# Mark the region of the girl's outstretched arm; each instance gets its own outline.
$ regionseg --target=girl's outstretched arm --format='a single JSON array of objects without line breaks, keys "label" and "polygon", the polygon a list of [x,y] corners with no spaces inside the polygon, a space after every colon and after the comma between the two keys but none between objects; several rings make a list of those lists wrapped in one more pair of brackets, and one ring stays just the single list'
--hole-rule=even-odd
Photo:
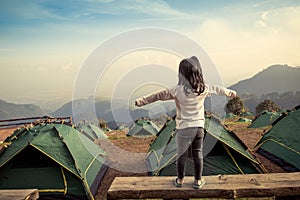
[{"label": "girl's outstretched arm", "polygon": [[159,100],[169,100],[174,99],[174,97],[171,93],[169,89],[165,89],[149,95],[139,98],[135,101],[135,105],[139,107],[144,106],[144,105],[152,103]]},{"label": "girl's outstretched arm", "polygon": [[237,92],[233,90],[225,88],[226,87],[215,85],[209,85],[208,88],[210,94],[224,95],[225,96],[232,98],[237,96]]}]

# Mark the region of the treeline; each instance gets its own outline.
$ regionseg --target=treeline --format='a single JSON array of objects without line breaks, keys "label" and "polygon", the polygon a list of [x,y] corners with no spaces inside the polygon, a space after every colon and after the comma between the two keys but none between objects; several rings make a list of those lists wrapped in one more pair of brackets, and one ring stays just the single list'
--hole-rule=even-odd
[{"label": "treeline", "polygon": [[251,112],[255,113],[256,111],[256,107],[262,102],[266,100],[270,100],[274,102],[282,109],[291,109],[300,104],[300,91],[295,92],[289,91],[281,94],[274,92],[266,94],[264,94],[259,97],[254,94],[244,94],[240,95],[240,97],[244,103],[245,107]]}]

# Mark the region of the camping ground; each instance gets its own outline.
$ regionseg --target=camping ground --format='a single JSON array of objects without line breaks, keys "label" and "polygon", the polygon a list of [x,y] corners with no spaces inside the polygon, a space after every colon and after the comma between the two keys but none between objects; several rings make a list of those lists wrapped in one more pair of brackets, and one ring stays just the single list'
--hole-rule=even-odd
[{"label": "camping ground", "polygon": [[[147,173],[144,173],[144,170],[146,170],[145,155],[151,143],[154,139],[154,137],[143,138],[127,137],[125,132],[121,131],[112,131],[106,134],[109,136],[111,144],[101,141],[97,141],[98,144],[108,152],[112,152],[112,156],[115,161],[112,165],[119,165],[114,168],[110,168],[107,172],[105,176],[100,185],[96,199],[101,200],[106,198],[106,194],[109,187],[113,180],[117,176],[147,176]],[[270,173],[281,173],[285,172],[282,168],[260,155],[254,152],[253,148],[258,141],[265,132],[266,128],[259,128],[251,129],[247,128],[249,124],[247,121],[247,123],[235,122],[238,119],[226,119],[225,124],[228,128],[228,129],[233,131],[245,144],[253,153],[262,164],[266,170]],[[132,156],[132,154],[126,154],[111,151],[115,148],[111,143],[123,150],[134,153],[138,153],[137,156]],[[118,170],[115,169],[119,167],[122,168],[129,168],[133,171],[135,167],[137,173],[130,173]]]},{"label": "camping ground", "polygon": [[[106,173],[99,187],[96,197],[97,200],[101,200],[106,199],[106,195],[109,188],[113,180],[117,176],[147,176],[146,169],[147,169],[145,160],[145,156],[150,144],[151,144],[155,137],[154,136],[142,138],[138,137],[127,137],[125,132],[117,130],[119,131],[111,131],[107,133],[109,140],[97,140],[96,143],[109,154],[111,162],[111,167]],[[261,137],[265,133],[265,128],[259,128],[251,129],[247,128],[250,123],[242,122],[235,122],[236,119],[226,119],[225,123],[228,128],[229,129],[236,133],[236,134],[246,145],[252,151],[256,143]],[[260,160],[262,164],[268,172],[273,173],[284,172],[284,170],[280,167],[275,164],[262,156],[258,154],[254,153],[255,156]],[[2,129],[0,132],[0,136],[4,137],[14,130],[12,129]]]}]

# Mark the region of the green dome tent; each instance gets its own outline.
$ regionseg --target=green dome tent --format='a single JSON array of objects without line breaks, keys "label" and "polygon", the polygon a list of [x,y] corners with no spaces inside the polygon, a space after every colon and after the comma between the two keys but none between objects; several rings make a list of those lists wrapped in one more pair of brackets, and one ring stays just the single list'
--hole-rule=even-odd
[{"label": "green dome tent", "polygon": [[240,122],[245,123],[252,122],[252,120],[251,119],[240,117],[242,118],[240,118],[235,122]]},{"label": "green dome tent", "polygon": [[106,139],[108,138],[102,129],[97,126],[93,124],[84,124],[80,126],[77,129],[79,130],[90,139],[93,141],[97,139]]},{"label": "green dome tent", "polygon": [[264,112],[259,115],[254,119],[249,127],[250,128],[258,128],[268,126],[272,124],[279,116],[280,118],[280,113],[278,112],[272,112],[266,111]]},{"label": "green dome tent", "polygon": [[250,117],[255,116],[250,112],[244,112],[239,115],[242,117]]},{"label": "green dome tent", "polygon": [[106,134],[108,132],[112,131],[110,128],[106,127],[101,127],[103,128],[99,128]]},{"label": "green dome tent", "polygon": [[[207,116],[205,124],[205,145],[211,145],[210,141],[217,141],[210,152],[206,152],[207,155],[204,158],[204,164],[203,175],[233,174],[256,173],[262,173],[263,171],[259,164],[247,150],[245,145],[231,132],[228,131],[221,125],[219,120],[211,116]],[[176,143],[175,130],[176,124],[174,119],[168,121],[157,135],[157,137],[150,146],[146,157],[148,169],[151,175],[172,176],[176,176]],[[191,176],[194,174],[193,167],[193,162],[191,158],[188,158],[186,165],[186,175]],[[204,145],[204,150],[206,149]]]},{"label": "green dome tent", "polygon": [[118,130],[125,131],[123,132],[128,132],[129,130],[129,128],[125,125],[127,124],[123,124],[121,125],[116,129]]},{"label": "green dome tent", "polygon": [[147,119],[139,119],[138,121],[137,119],[127,134],[127,136],[154,136],[158,133],[159,129],[153,122]]},{"label": "green dome tent", "polygon": [[226,118],[236,118],[237,116],[232,113],[228,113],[223,117]]},{"label": "green dome tent", "polygon": [[93,199],[97,191],[102,178],[106,171],[108,162],[105,157],[106,153],[85,136],[75,129],[69,126],[62,124],[40,124],[29,128],[22,128],[17,130],[9,137],[4,142],[8,144],[7,148],[3,149],[0,155],[0,189],[27,189],[38,188],[40,195],[40,199]]},{"label": "green dome tent", "polygon": [[267,158],[278,164],[282,167],[287,171],[300,171],[300,144],[299,146],[300,140],[300,105],[293,110],[282,115],[275,121],[273,122],[271,130],[270,128],[257,144],[257,152],[263,155]]}]

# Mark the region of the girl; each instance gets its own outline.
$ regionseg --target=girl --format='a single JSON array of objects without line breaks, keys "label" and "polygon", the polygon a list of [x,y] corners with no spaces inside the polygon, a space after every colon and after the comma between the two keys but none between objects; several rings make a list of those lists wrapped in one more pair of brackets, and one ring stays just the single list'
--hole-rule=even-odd
[{"label": "girl", "polygon": [[210,86],[205,84],[199,60],[194,55],[193,57],[182,60],[179,65],[178,84],[171,88],[160,91],[138,99],[135,101],[135,105],[139,107],[159,100],[169,100],[174,99],[176,106],[176,133],[177,155],[177,177],[174,181],[175,187],[182,187],[184,181],[185,171],[185,164],[188,154],[188,149],[190,145],[191,147],[194,164],[194,179],[193,188],[198,189],[202,187],[206,182],[202,179],[203,163],[203,155],[202,155],[204,131],[204,125],[205,121],[204,114],[204,101],[206,97],[212,95],[210,94],[225,95],[232,98],[236,96],[236,92],[220,86]]}]

